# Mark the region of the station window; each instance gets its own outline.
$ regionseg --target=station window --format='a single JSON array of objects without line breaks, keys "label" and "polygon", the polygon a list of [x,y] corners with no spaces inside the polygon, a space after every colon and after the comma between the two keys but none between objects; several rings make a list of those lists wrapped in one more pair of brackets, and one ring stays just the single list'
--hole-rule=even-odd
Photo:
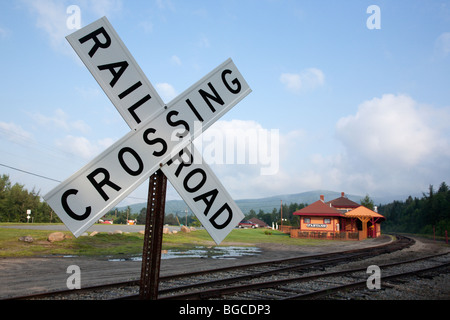
[{"label": "station window", "polygon": [[331,224],[331,219],[329,218],[324,218],[324,224]]},{"label": "station window", "polygon": [[305,218],[304,217],[303,222],[308,224],[311,223],[311,219],[309,218]]}]

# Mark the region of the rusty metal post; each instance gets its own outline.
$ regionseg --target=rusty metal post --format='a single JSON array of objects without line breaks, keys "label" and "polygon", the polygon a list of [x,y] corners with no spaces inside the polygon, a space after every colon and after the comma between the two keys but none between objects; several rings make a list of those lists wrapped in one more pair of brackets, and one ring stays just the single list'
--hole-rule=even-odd
[{"label": "rusty metal post", "polygon": [[158,293],[161,253],[163,229],[165,206],[167,179],[160,169],[149,178],[149,190],[147,207],[145,231],[143,249],[140,285],[140,299],[155,300],[158,298]]}]

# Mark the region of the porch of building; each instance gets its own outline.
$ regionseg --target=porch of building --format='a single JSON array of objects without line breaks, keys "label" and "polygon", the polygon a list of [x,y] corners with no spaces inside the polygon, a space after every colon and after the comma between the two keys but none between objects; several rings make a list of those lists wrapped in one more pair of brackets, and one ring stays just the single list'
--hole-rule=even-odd
[{"label": "porch of building", "polygon": [[381,222],[385,220],[384,216],[363,206],[361,206],[344,214],[346,218],[343,222],[344,223],[343,230],[350,232],[358,232],[360,240],[367,238],[375,238],[381,236]]}]

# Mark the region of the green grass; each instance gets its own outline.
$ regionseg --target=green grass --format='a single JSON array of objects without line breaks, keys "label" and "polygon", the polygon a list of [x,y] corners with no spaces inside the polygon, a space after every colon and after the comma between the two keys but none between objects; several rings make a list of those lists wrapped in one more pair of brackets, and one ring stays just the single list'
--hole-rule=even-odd
[{"label": "green grass", "polygon": [[[101,233],[92,237],[82,237],[76,238],[69,232],[62,232],[70,237],[63,241],[50,243],[47,239],[49,234],[54,231],[16,229],[0,227],[0,257],[21,257],[55,255],[105,256],[130,255],[137,255],[142,253],[144,235],[137,233],[107,235],[107,233]],[[261,243],[274,243],[288,245],[323,245],[327,243],[326,240],[292,239],[289,235],[276,231],[270,231],[271,234],[264,229],[234,229],[225,239],[221,245],[256,246]],[[205,230],[200,230],[189,233],[182,233],[163,235],[163,249],[186,248],[200,245],[211,246],[215,246],[213,240]],[[34,242],[28,243],[17,240],[22,236],[28,235],[34,237]]]},{"label": "green grass", "polygon": [[[35,230],[29,230],[0,228],[0,257],[22,257],[33,256],[56,255],[77,255],[94,256],[99,255],[138,254],[142,252],[143,236],[137,233],[122,235],[117,234],[109,235],[105,233],[101,233],[93,237],[82,237],[76,238],[69,232],[62,232],[72,238],[61,241],[52,243],[47,240],[48,236],[53,231]],[[32,236],[34,240],[31,244],[17,240],[22,236]]]}]

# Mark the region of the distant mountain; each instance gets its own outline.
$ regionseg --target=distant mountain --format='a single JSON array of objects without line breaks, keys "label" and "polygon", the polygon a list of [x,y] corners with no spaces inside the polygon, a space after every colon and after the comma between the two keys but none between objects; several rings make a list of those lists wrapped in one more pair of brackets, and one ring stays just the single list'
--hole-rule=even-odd
[{"label": "distant mountain", "polygon": [[[282,200],[283,204],[300,203],[310,204],[320,199],[320,195],[324,195],[326,201],[332,200],[341,196],[341,192],[321,190],[312,191],[294,194],[280,195],[270,197],[255,199],[246,199],[236,200],[236,202],[244,214],[248,214],[253,209],[257,214],[261,209],[265,212],[271,212],[275,207],[278,211]],[[165,208],[166,214],[172,213],[175,214],[184,215],[186,210],[188,210],[188,214],[192,214],[191,211],[183,200],[167,200]],[[141,209],[146,207],[147,203],[136,204],[130,205],[131,213],[139,213]],[[346,194],[345,196],[355,202],[360,203],[360,200],[365,196]],[[376,205],[381,203],[384,204],[392,201],[393,200],[384,201],[384,199],[371,197]],[[125,210],[127,207],[119,207],[118,210]]]}]

